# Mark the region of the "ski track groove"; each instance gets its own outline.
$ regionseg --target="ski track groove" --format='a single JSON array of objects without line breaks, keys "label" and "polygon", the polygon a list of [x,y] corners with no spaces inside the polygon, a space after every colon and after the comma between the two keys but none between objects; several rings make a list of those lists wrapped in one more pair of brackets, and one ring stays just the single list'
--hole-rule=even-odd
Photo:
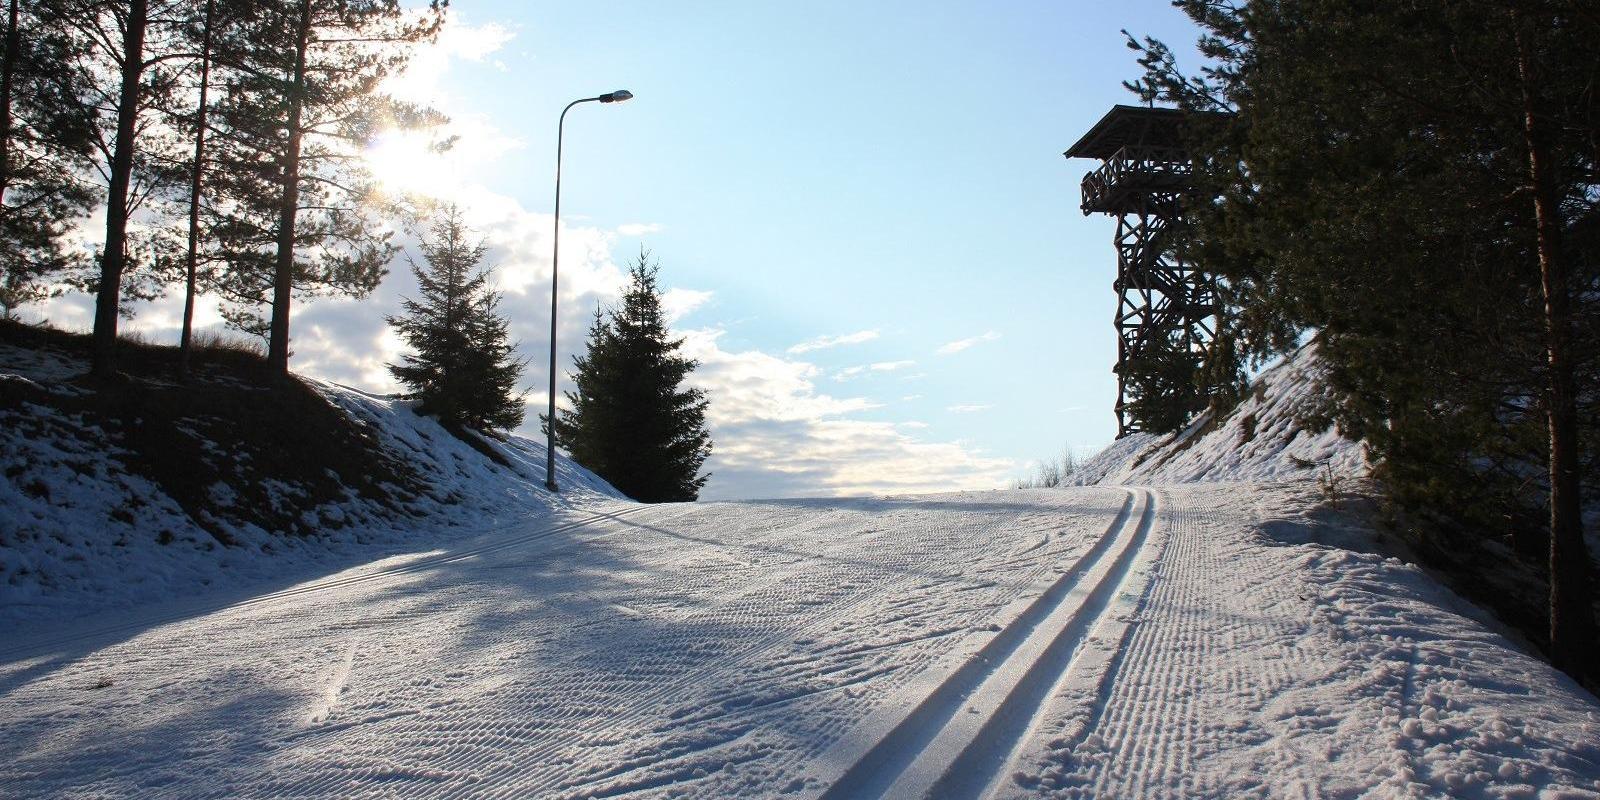
[{"label": "ski track groove", "polygon": [[[1047,659],[1047,653],[1029,653],[1029,640],[1064,611],[1067,616],[1051,628],[1059,631],[1064,645],[1068,631],[1078,624],[1086,631],[1093,625],[1077,621],[1086,608],[1066,606],[1087,577],[1093,581],[1084,597],[1084,606],[1106,587],[1115,587],[1125,577],[1139,551],[1153,515],[1153,496],[1144,490],[1130,490],[1112,524],[1052,584],[974,654],[958,665],[885,735],[857,758],[822,795],[823,800],[880,796],[914,796],[908,774],[951,731],[957,737],[967,721],[959,714],[968,699],[993,686],[1006,693],[1002,707],[1022,690],[1023,684],[1054,683],[1050,678],[1034,672]],[[980,745],[989,746],[994,742],[970,741],[963,748],[949,772],[970,768]],[[1014,684],[1007,685],[1007,673],[1024,671]],[[986,723],[977,733],[980,740],[991,726]],[[1070,650],[1059,668],[1063,671],[1070,662]],[[1092,575],[1105,564],[1104,572]],[[1102,609],[1094,609],[1095,619]]]},{"label": "ski track groove", "polygon": [[[223,650],[249,645],[244,625],[280,644],[261,653],[255,669],[265,675],[283,661],[349,662],[337,680],[294,690],[238,699],[242,715],[269,723],[259,731],[228,732],[232,757],[202,778],[163,768],[144,754],[120,755],[117,746],[77,756],[97,777],[79,790],[138,797],[170,797],[175,784],[191,797],[321,797],[376,793],[438,797],[617,796],[671,787],[676,794],[703,777],[705,763],[746,764],[779,787],[937,660],[1000,612],[1059,580],[1060,567],[1094,546],[1084,521],[1104,519],[1111,490],[948,513],[867,501],[821,509],[770,504],[741,527],[717,528],[717,506],[624,509],[374,572],[316,582],[214,608],[231,625],[218,640],[202,640],[191,625],[166,627],[73,659],[73,675],[137,664],[153,673],[227,663]],[[537,593],[537,614],[498,608],[489,588],[515,569],[553,569],[553,592]],[[478,620],[467,627],[445,616],[444,638],[470,637],[471,672],[455,668],[457,650],[430,648],[417,657],[405,632],[434,625],[447,611]],[[616,643],[603,669],[554,647],[595,638]],[[805,735],[773,752],[768,726],[785,719],[804,720]],[[524,550],[561,531],[598,523],[602,531],[526,555]],[[465,714],[451,688],[460,686],[478,703],[516,711],[516,716]],[[637,643],[624,635],[640,618],[661,622]],[[636,572],[630,563],[679,565],[661,574]],[[107,627],[29,649],[110,635]],[[168,734],[190,740],[206,729],[177,727]],[[391,739],[408,745],[392,756],[377,745]],[[587,590],[591,572],[611,583]],[[672,528],[699,533],[689,546]]]},{"label": "ski track groove", "polygon": [[[706,674],[686,676],[655,694],[664,696],[668,691],[703,684],[707,679],[739,675],[744,667],[758,656],[795,641],[804,641],[811,634],[833,626],[874,597],[893,592],[908,584],[922,582],[918,588],[929,588],[923,576],[894,576],[916,561],[926,549],[910,545],[894,560],[878,565],[861,567],[867,574],[850,574],[850,581],[870,588],[850,595],[847,600],[818,615],[795,633],[780,632],[757,643]],[[559,778],[534,784],[523,788],[534,791],[557,791],[575,792],[603,775],[582,774],[582,765],[575,765]],[[823,669],[814,659],[823,655],[859,655],[848,647],[831,653],[809,652],[810,659],[799,664],[807,674],[814,675]],[[1014,588],[1000,604],[1026,589],[1035,575],[1048,570],[1049,563],[1040,563],[1025,579],[1014,582]],[[644,703],[638,703],[639,712],[625,715],[620,721],[631,726],[651,716]],[[637,735],[666,733],[682,725],[632,727],[631,731]],[[773,768],[780,768],[823,749],[819,744],[800,753],[795,758],[778,760]],[[761,708],[754,704],[720,713],[716,718],[723,719]],[[894,604],[897,609],[927,602],[926,596],[915,596]],[[888,671],[914,673],[922,661],[913,661],[908,668],[904,661]],[[616,736],[616,724],[608,720],[608,736]],[[886,643],[883,647],[900,647],[913,642]],[[657,763],[639,765],[638,769],[655,768]],[[842,725],[835,736],[849,729]],[[751,687],[745,686],[745,694],[750,693]],[[923,539],[916,539],[911,544],[919,544]],[[992,522],[982,526],[991,528]]]},{"label": "ski track groove", "polygon": [[[1054,787],[1064,796],[1089,798],[1112,797],[1178,798],[1191,796],[1253,794],[1251,787],[1213,784],[1196,763],[1238,740],[1238,734],[1201,704],[1202,699],[1226,697],[1231,705],[1263,710],[1311,664],[1299,649],[1288,645],[1300,628],[1285,618],[1261,615],[1242,616],[1228,606],[1228,598],[1247,596],[1253,588],[1268,605],[1287,601],[1287,590],[1273,582],[1252,585],[1253,570],[1205,535],[1210,519],[1168,506],[1168,532],[1134,618],[1104,674],[1086,691],[1057,701],[1082,710],[1083,725],[1049,746],[1056,751],[1043,758],[1067,769]],[[1276,651],[1274,658],[1238,663],[1221,655],[1237,641],[1260,642]],[[1049,765],[1041,763],[1019,763],[1019,776]],[[992,795],[1028,794],[1013,786]],[[1071,708],[1057,707],[1056,713],[1072,720]]]},{"label": "ski track groove", "polygon": [[[0,664],[0,797],[222,797],[617,798],[880,796],[883,792],[954,800],[1119,797],[1527,796],[1540,785],[1600,790],[1593,736],[1600,717],[1548,670],[1438,608],[1400,562],[1307,538],[1306,489],[1288,489],[1253,507],[1230,490],[1168,486],[1158,491],[1116,489],[652,507],[588,519],[595,528],[563,538],[578,515],[510,530],[501,541],[457,540],[464,549],[404,564],[381,562],[167,624],[151,623],[172,608],[144,611],[145,631]],[[58,644],[129,629],[113,616]]]}]

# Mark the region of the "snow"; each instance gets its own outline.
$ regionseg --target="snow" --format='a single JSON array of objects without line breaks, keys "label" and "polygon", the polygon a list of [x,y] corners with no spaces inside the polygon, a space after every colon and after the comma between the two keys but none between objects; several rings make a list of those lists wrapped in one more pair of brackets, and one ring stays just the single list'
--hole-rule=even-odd
[{"label": "snow", "polygon": [[[438,504],[410,529],[232,550],[224,565],[191,546],[162,550],[126,544],[140,568],[170,567],[182,581],[203,575],[276,576],[269,584],[158,603],[69,557],[75,550],[38,551],[51,573],[80,577],[42,598],[51,608],[4,610],[18,618],[111,597],[128,605],[65,625],[12,628],[0,643],[0,797],[785,797],[804,798],[1373,797],[1600,798],[1600,702],[1424,572],[1385,551],[1362,501],[1329,489],[1361,474],[1360,446],[1295,424],[1315,366],[1298,356],[1266,374],[1262,389],[1232,414],[1173,438],[1128,437],[1094,460],[1078,479],[1137,484],[912,496],[643,506],[624,502],[571,466],[572,505],[553,507],[538,485],[543,451],[513,439],[510,470],[495,467],[402,404],[335,385],[318,387],[394,449],[423,464],[458,501]],[[88,515],[129,496],[150,497],[139,525],[170,523],[171,511],[106,457],[75,473],[77,421],[45,419],[73,435],[6,437]],[[34,503],[23,508],[67,525],[78,517]]]},{"label": "snow", "polygon": [[[511,467],[497,465],[440,427],[435,420],[415,414],[412,403],[305,378],[330,401],[377,434],[380,444],[428,475],[433,495],[418,497],[415,510],[427,524],[395,519],[395,513],[346,489],[347,499],[304,511],[305,521],[316,524],[339,521],[353,524],[310,537],[274,535],[255,526],[213,520],[238,546],[224,547],[154,484],[128,470],[117,437],[75,415],[30,403],[0,413],[0,547],[0,624],[54,625],[108,608],[174,600],[223,587],[236,591],[308,578],[332,569],[403,553],[422,551],[505,526],[546,519],[559,512],[596,507],[626,500],[605,482],[558,453],[557,478],[564,491],[554,498],[543,488],[544,444],[514,436],[495,446]],[[0,345],[0,381],[26,382],[51,392],[71,394],[88,391],[69,382],[83,374],[83,363],[49,350]],[[224,504],[238,494],[225,476],[210,475],[207,491]],[[278,481],[264,487],[286,505],[302,491]]]},{"label": "snow", "polygon": [[1414,567],[1372,551],[1351,509],[1320,508],[1314,484],[1270,485],[1216,483],[1145,490],[1101,487],[884,498],[623,507],[553,527],[533,523],[443,548],[430,558],[354,570],[238,604],[118,620],[101,628],[13,642],[0,656],[0,787],[19,796],[790,797],[917,796],[1341,796],[1588,797],[1600,792],[1600,705]]},{"label": "snow", "polygon": [[1258,376],[1244,399],[1234,408],[1219,416],[1204,412],[1184,430],[1168,436],[1138,433],[1123,437],[1080,466],[1070,478],[1077,485],[1108,484],[1156,485],[1202,481],[1269,481],[1309,478],[1334,481],[1365,475],[1369,467],[1361,444],[1341,436],[1333,425],[1319,429],[1308,422],[1328,399],[1317,381],[1323,370],[1316,358],[1316,344],[1308,344]]}]

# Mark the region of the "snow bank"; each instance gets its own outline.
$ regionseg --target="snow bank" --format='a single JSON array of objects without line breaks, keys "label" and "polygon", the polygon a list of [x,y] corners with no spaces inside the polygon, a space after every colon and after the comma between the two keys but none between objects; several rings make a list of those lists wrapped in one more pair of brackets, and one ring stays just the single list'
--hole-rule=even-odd
[{"label": "snow bank", "polygon": [[1069,482],[1075,485],[1114,484],[1158,485],[1225,481],[1260,482],[1304,478],[1352,477],[1365,475],[1369,467],[1361,443],[1343,438],[1332,424],[1321,430],[1309,429],[1304,419],[1319,407],[1327,395],[1317,383],[1323,369],[1313,343],[1305,346],[1259,376],[1243,401],[1217,419],[1209,412],[1200,415],[1183,431],[1168,435],[1137,433],[1118,440],[1080,466]]},{"label": "snow bank", "polygon": [[[0,622],[63,618],[105,607],[164,600],[222,586],[237,587],[317,573],[390,554],[431,548],[444,541],[547,518],[563,509],[592,506],[626,499],[597,476],[558,454],[556,475],[563,492],[553,497],[543,488],[545,452],[542,443],[515,436],[504,442],[483,441],[507,461],[499,465],[415,410],[412,403],[305,378],[312,388],[376,438],[386,454],[412,467],[427,488],[397,507],[344,488],[342,499],[314,503],[293,485],[262,481],[274,506],[296,507],[311,535],[286,535],[213,515],[198,521],[160,487],[133,469],[118,432],[104,430],[83,416],[31,402],[0,410]],[[84,369],[74,356],[0,343],[0,389],[8,382],[57,395],[81,395],[89,391],[71,383]],[[197,465],[195,478],[214,506],[228,507],[245,493],[235,477]],[[204,449],[225,454],[227,442],[205,441]]]}]

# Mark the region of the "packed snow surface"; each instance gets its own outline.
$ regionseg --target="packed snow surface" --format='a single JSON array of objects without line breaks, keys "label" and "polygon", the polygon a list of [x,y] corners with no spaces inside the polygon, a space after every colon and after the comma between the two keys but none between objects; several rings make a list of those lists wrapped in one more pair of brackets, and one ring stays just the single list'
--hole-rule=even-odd
[{"label": "packed snow surface", "polygon": [[90,623],[0,641],[0,795],[11,797],[1426,797],[1600,797],[1600,704],[1568,679],[1523,651],[1418,569],[1375,552],[1348,509],[1322,507],[1312,481],[1267,486],[1223,483],[1149,489],[1098,487],[887,498],[650,506],[598,504],[445,544],[429,555],[392,559],[265,594],[102,615]]}]

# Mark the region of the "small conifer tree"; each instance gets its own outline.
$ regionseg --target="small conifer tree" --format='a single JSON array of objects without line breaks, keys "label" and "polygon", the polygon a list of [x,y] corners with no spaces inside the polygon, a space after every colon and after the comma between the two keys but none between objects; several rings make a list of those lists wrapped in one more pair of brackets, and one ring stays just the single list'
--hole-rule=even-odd
[{"label": "small conifer tree", "polygon": [[499,295],[488,286],[489,271],[477,269],[487,250],[481,242],[469,242],[470,234],[457,207],[445,208],[420,246],[424,263],[410,262],[419,286],[419,300],[403,299],[404,316],[387,318],[414,352],[404,355],[400,364],[388,364],[391,373],[411,390],[407,396],[421,400],[420,412],[436,415],[447,428],[485,431],[514,428],[523,421],[523,393],[515,389],[525,362],[514,358],[514,348],[508,340],[508,323],[498,312]]},{"label": "small conifer tree", "polygon": [[713,445],[704,423],[708,401],[703,390],[683,388],[682,382],[699,363],[678,353],[684,339],[671,337],[661,306],[661,294],[656,278],[659,268],[643,250],[630,270],[630,282],[619,307],[597,312],[589,335],[586,355],[574,357],[576,391],[565,393],[572,410],[557,418],[555,429],[557,441],[578,461],[630,497],[643,502],[693,501],[709,477],[698,473]]}]

